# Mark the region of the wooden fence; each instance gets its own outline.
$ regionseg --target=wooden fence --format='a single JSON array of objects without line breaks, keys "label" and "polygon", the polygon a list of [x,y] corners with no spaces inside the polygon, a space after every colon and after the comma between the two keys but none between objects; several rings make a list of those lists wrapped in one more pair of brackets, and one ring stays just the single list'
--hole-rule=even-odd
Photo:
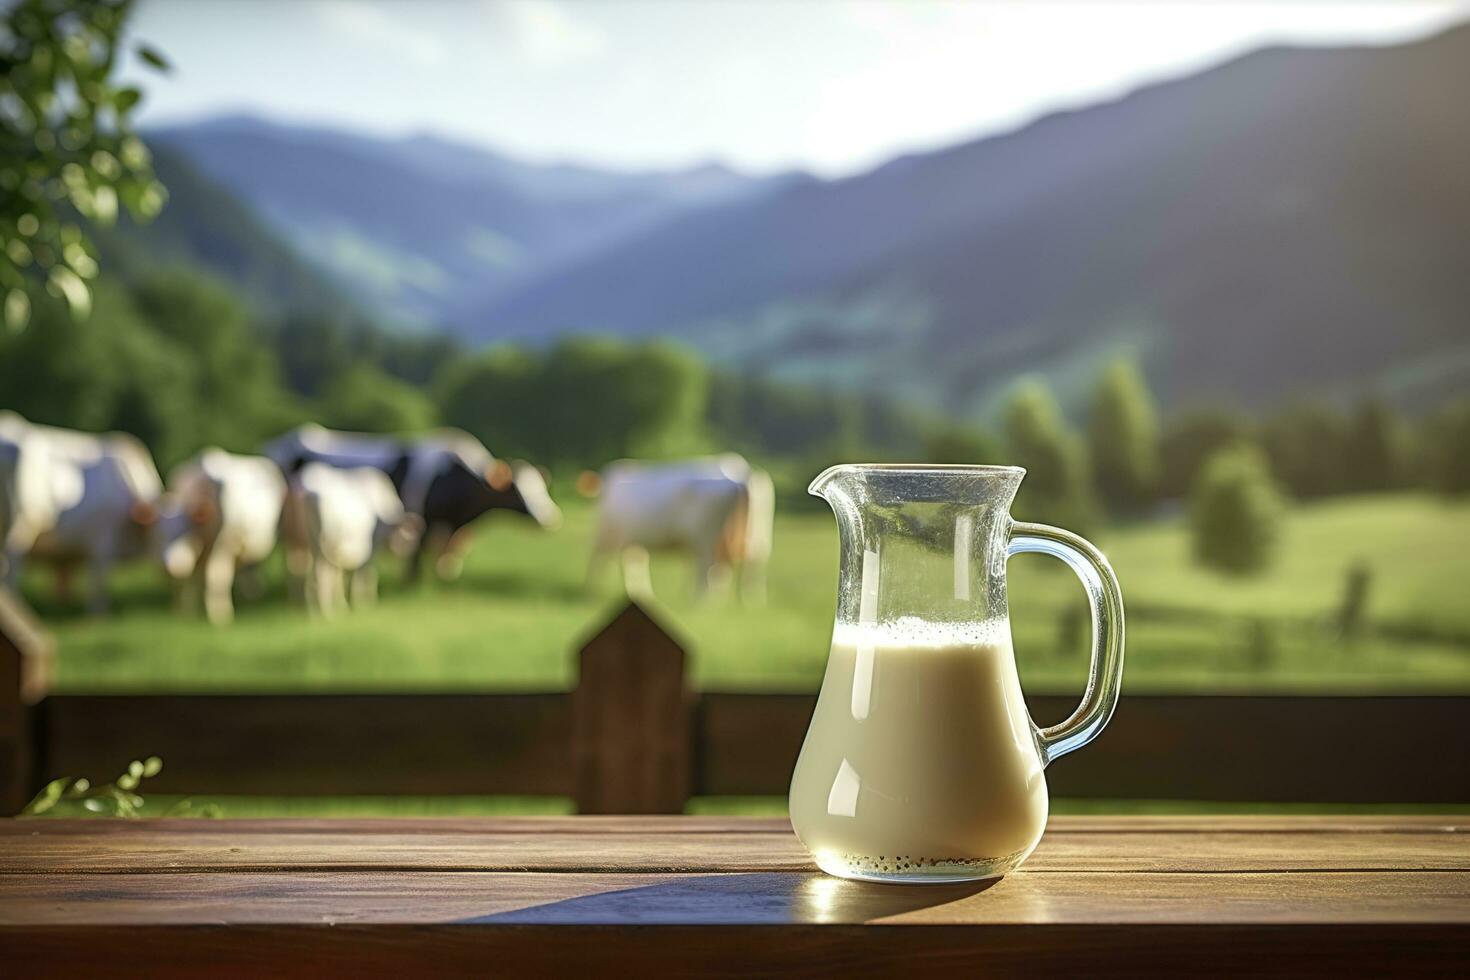
[{"label": "wooden fence", "polygon": [[[69,774],[108,778],[131,759],[157,753],[168,765],[149,787],[158,792],[204,795],[501,794],[570,796],[581,813],[679,813],[691,795],[783,795],[814,704],[814,695],[694,691],[688,686],[685,651],[637,604],[628,604],[581,649],[577,687],[572,692],[471,694],[129,695],[45,694],[50,654],[42,634],[12,602],[0,606],[0,812],[15,813],[46,778]],[[1169,799],[1319,803],[1470,803],[1470,696],[1125,695],[1110,727],[1094,744],[1053,764],[1046,774],[1054,796],[1106,799]],[[1037,722],[1053,723],[1071,712],[1077,697],[1029,696]]]}]

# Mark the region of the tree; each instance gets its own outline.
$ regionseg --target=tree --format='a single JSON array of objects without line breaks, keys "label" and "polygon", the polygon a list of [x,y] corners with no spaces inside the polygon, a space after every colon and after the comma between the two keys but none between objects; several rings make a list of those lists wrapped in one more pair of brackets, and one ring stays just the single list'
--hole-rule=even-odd
[{"label": "tree", "polygon": [[360,363],[346,371],[333,380],[319,400],[319,418],[328,427],[367,432],[394,433],[409,433],[428,429],[436,423],[436,413],[433,404],[421,390],[405,382],[390,376],[370,364]]},{"label": "tree", "polygon": [[229,288],[197,269],[177,268],[147,274],[131,288],[134,305],[154,333],[183,359],[190,408],[177,422],[179,437],[191,449],[216,444],[232,451],[255,451],[263,439],[305,418],[303,409],[281,386],[276,358],[256,333],[243,300]]},{"label": "tree", "polygon": [[1428,420],[1421,442],[1424,448],[1423,467],[1431,485],[1445,494],[1456,495],[1470,493],[1470,399],[1461,399],[1443,407]]},{"label": "tree", "polygon": [[92,431],[123,430],[136,434],[165,465],[191,449],[191,417],[195,410],[189,380],[189,351],[155,332],[139,312],[128,291],[115,281],[101,280],[95,290],[95,303],[89,323],[78,323],[59,299],[38,296],[30,329],[0,338],[0,408],[12,408],[34,422]]},{"label": "tree", "polygon": [[707,415],[710,429],[721,446],[740,445],[789,457],[842,457],[864,452],[864,410],[857,397],[821,388],[799,387],[765,378],[718,374],[711,379]]},{"label": "tree", "polygon": [[1205,408],[1186,412],[1170,422],[1162,443],[1162,469],[1158,492],[1165,499],[1174,499],[1186,496],[1194,485],[1206,460],[1218,451],[1236,443],[1246,441],[1250,435],[1250,423],[1236,413],[1222,409]]},{"label": "tree", "polygon": [[1004,462],[1004,454],[996,440],[987,433],[979,429],[956,426],[944,426],[930,433],[924,440],[923,452],[925,460],[932,463],[946,463],[979,464]]},{"label": "tree", "polygon": [[545,458],[536,454],[536,447],[534,426],[527,423],[529,414],[541,408],[535,401],[540,369],[539,359],[525,348],[502,346],[492,348],[448,362],[442,369],[434,385],[435,396],[445,422],[472,433],[498,455]]},{"label": "tree", "polygon": [[[37,286],[67,303],[75,316],[85,316],[93,302],[87,282],[99,274],[96,252],[74,215],[104,225],[114,222],[121,204],[136,220],[148,220],[164,206],[165,190],[153,177],[148,150],[131,130],[130,116],[142,97],[139,89],[117,85],[112,78],[132,0],[21,0],[9,9],[0,25],[0,239],[0,291],[4,292],[4,319],[15,330],[29,321]],[[153,49],[140,45],[136,50],[143,61],[161,70],[166,63]]]},{"label": "tree", "polygon": [[1292,494],[1300,498],[1311,498],[1344,491],[1347,483],[1344,462],[1345,424],[1343,418],[1326,404],[1303,402],[1289,407],[1271,417],[1263,427],[1262,440],[1272,470]]},{"label": "tree", "polygon": [[320,394],[337,378],[348,370],[358,358],[348,327],[338,319],[311,313],[293,313],[277,325],[270,340],[278,355],[285,384],[294,392],[305,397],[314,397]]},{"label": "tree", "polygon": [[1100,496],[1113,513],[1137,513],[1147,508],[1154,498],[1161,467],[1156,409],[1145,379],[1131,360],[1117,360],[1104,369],[1094,390],[1088,414],[1088,444]]},{"label": "tree", "polygon": [[1238,444],[1216,452],[1206,463],[1192,493],[1190,517],[1195,558],[1203,564],[1232,574],[1249,574],[1265,568],[1274,556],[1283,506],[1281,497],[1273,482],[1264,456],[1254,447]]},{"label": "tree", "polygon": [[688,351],[664,342],[633,344],[610,338],[577,337],[563,340],[542,356],[513,348],[493,350],[447,365],[435,387],[446,421],[480,436],[496,453],[594,467],[621,456],[666,457],[701,451],[707,446],[703,423],[708,399],[708,376],[704,364]]},{"label": "tree", "polygon": [[1381,491],[1403,486],[1407,477],[1408,456],[1407,435],[1403,424],[1390,406],[1378,399],[1368,399],[1359,404],[1347,425],[1343,448],[1346,489],[1357,491]]},{"label": "tree", "polygon": [[92,431],[121,430],[140,436],[164,469],[211,443],[238,451],[252,451],[267,437],[305,419],[305,411],[279,386],[273,355],[255,338],[245,309],[235,295],[217,283],[180,269],[147,276],[130,290],[110,277],[101,277],[94,291],[95,307],[87,323],[76,322],[59,299],[39,296],[32,326],[21,333],[0,335],[0,408],[11,408],[36,422]]},{"label": "tree", "polygon": [[1004,411],[1006,442],[1014,463],[1028,470],[1015,511],[1025,519],[1042,520],[1084,530],[1091,525],[1095,517],[1095,507],[1089,493],[1090,481],[1085,447],[1080,438],[1068,428],[1056,400],[1039,381],[1022,384],[1014,393]]}]

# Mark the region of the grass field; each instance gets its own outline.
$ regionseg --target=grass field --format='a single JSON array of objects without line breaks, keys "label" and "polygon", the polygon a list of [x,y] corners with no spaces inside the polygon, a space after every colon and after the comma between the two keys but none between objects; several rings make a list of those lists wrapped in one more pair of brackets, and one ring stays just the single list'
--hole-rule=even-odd
[{"label": "grass field", "polygon": [[[487,520],[458,582],[401,586],[396,568],[385,568],[382,602],[332,622],[313,621],[285,604],[278,566],[271,566],[267,597],[241,606],[237,623],[223,629],[173,613],[161,574],[140,566],[117,576],[114,614],[94,620],[52,598],[48,580],[32,575],[26,594],[59,638],[58,689],[73,691],[162,690],[421,690],[561,688],[571,682],[572,651],[618,605],[619,587],[612,573],[590,591],[582,583],[594,512],[573,502],[562,530],[549,534],[508,516]],[[1117,568],[1129,609],[1127,690],[1363,690],[1470,691],[1470,504],[1403,494],[1340,499],[1296,508],[1287,522],[1279,561],[1267,576],[1237,582],[1191,565],[1188,538],[1179,518],[1115,529],[1097,538]],[[768,606],[749,610],[721,595],[697,604],[689,597],[687,565],[678,558],[654,558],[657,612],[693,653],[697,684],[728,689],[811,690],[819,684],[835,601],[836,533],[832,517],[819,511],[778,517]],[[1034,691],[1079,691],[1086,669],[1084,651],[1063,642],[1062,612],[1083,602],[1080,588],[1059,563],[1024,555],[1011,563],[1012,621],[1023,681]],[[1359,560],[1373,571],[1368,613],[1375,629],[1350,648],[1335,640],[1329,620],[1341,597],[1347,568]]]}]

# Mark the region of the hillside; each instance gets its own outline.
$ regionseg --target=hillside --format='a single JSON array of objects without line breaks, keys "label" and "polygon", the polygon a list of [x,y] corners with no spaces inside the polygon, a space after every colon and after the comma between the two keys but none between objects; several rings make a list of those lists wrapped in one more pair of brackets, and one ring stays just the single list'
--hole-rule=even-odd
[{"label": "hillside", "polygon": [[1425,400],[1470,379],[1470,298],[1463,269],[1470,242],[1470,133],[1460,92],[1470,91],[1470,26],[1395,48],[1263,50],[1199,75],[1146,88],[1116,102],[1045,118],[1014,133],[899,160],[848,181],[797,181],[773,193],[695,211],[521,286],[499,300],[460,310],[458,328],[479,339],[534,338],[593,327],[631,334],[673,331],[728,361],[777,373],[916,395],[960,414],[975,415],[1018,373],[1041,370],[1071,392],[1100,356],[1122,347],[1140,352],[1157,387],[1171,402],[1220,400],[1257,408],[1308,390],[1330,394],[1377,385],[1404,403]]},{"label": "hillside", "polygon": [[281,125],[247,117],[228,117],[150,133],[152,143],[173,148],[253,207],[272,228],[382,318],[417,324],[442,321],[450,310],[472,303],[487,303],[527,277],[544,274],[566,260],[632,237],[687,209],[759,195],[791,178],[751,179],[715,166],[670,173],[623,173],[570,165],[537,165],[432,137],[380,139],[317,128]]},{"label": "hillside", "polygon": [[336,284],[305,261],[260,221],[253,211],[227,191],[199,173],[189,162],[167,147],[153,147],[155,173],[168,189],[169,203],[153,221],[139,225],[123,216],[115,227],[93,229],[107,271],[129,279],[157,267],[176,264],[202,267],[236,286],[260,312],[272,315],[291,310],[341,308],[350,303]]}]

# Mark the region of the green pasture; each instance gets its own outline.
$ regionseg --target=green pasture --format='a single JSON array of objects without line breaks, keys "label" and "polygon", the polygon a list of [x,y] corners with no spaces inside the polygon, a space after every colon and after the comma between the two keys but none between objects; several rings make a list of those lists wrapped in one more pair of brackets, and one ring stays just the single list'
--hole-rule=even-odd
[{"label": "green pasture", "polygon": [[[573,650],[618,607],[620,586],[613,570],[589,589],[584,581],[594,510],[571,501],[564,528],[551,534],[504,514],[485,520],[459,581],[406,587],[395,567],[386,566],[380,605],[329,621],[313,620],[286,604],[278,561],[268,569],[266,597],[240,603],[236,623],[220,628],[174,612],[160,572],[132,567],[115,578],[113,614],[93,619],[53,596],[49,577],[32,568],[25,584],[27,595],[59,639],[58,689],[70,691],[177,691],[549,689],[571,683]],[[1109,530],[1097,538],[1117,569],[1129,608],[1126,690],[1470,691],[1470,506],[1416,493],[1334,499],[1295,508],[1286,522],[1279,561],[1264,577],[1238,580],[1201,570],[1190,561],[1188,534],[1181,517]],[[836,532],[832,517],[820,511],[778,517],[768,604],[750,609],[721,594],[696,603],[689,594],[687,564],[676,556],[654,557],[657,614],[691,651],[698,685],[728,689],[811,690],[819,684],[835,600]],[[1079,691],[1087,668],[1081,638],[1064,627],[1067,609],[1083,605],[1080,587],[1058,562],[1026,555],[1011,562],[1012,620],[1021,671],[1029,690]],[[1369,568],[1368,629],[1354,643],[1342,643],[1332,625],[1350,565]]]}]

